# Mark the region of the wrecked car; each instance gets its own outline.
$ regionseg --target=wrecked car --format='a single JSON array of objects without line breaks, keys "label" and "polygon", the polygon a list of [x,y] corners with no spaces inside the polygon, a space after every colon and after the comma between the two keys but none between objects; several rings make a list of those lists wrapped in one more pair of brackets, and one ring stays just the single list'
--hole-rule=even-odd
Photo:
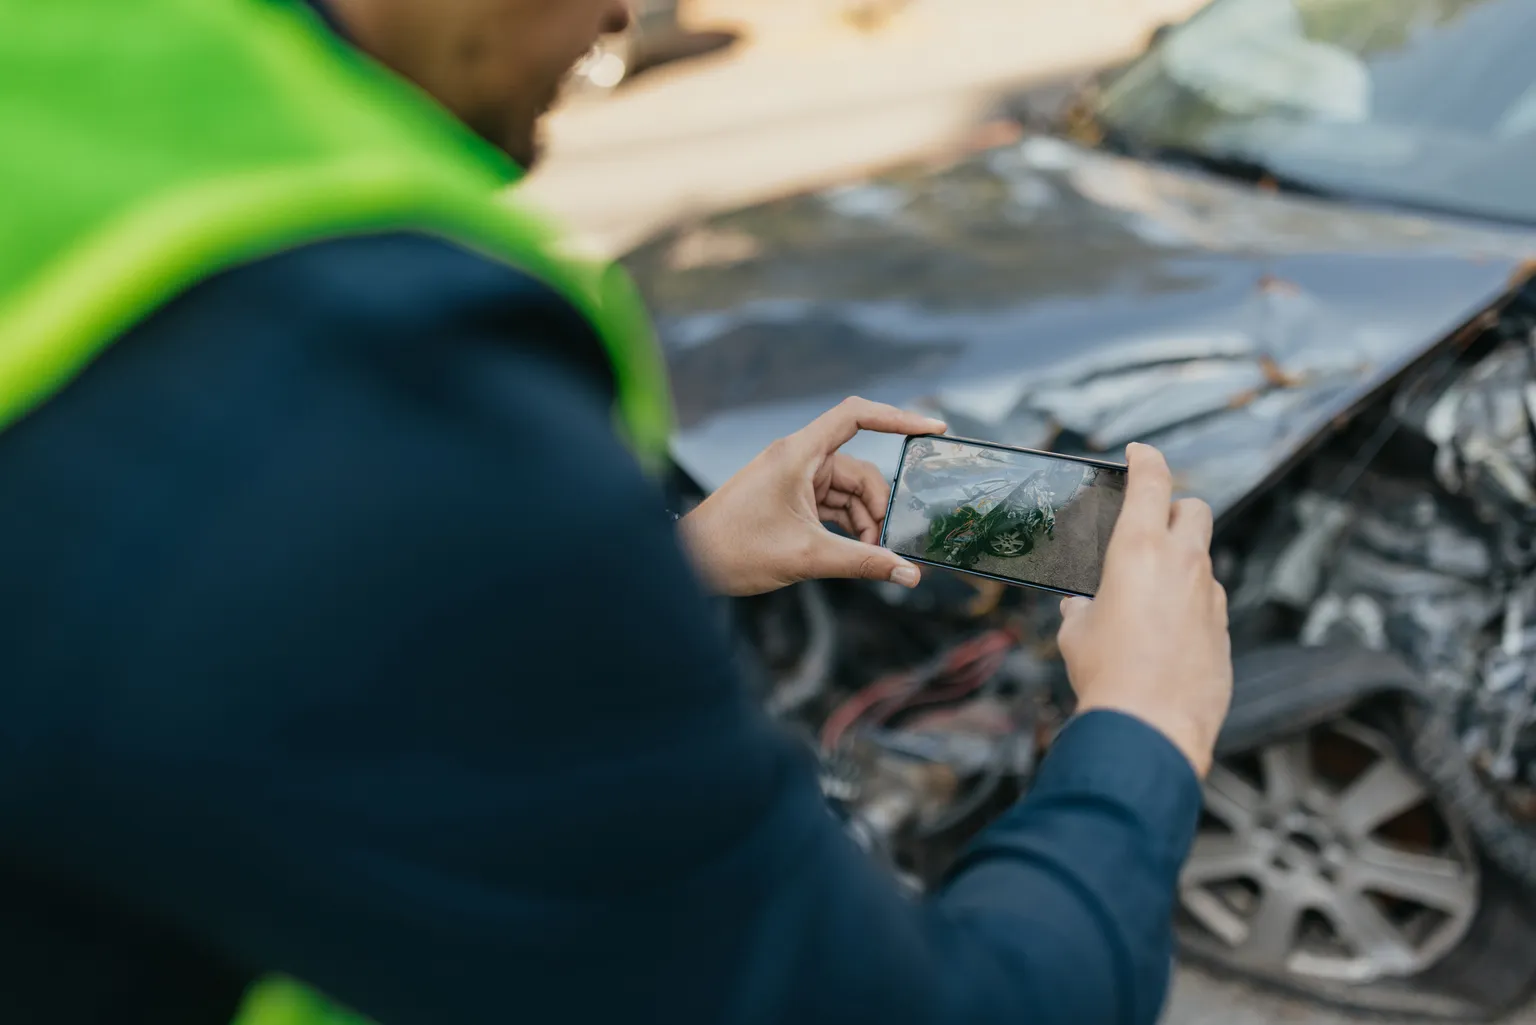
[{"label": "wrecked car", "polygon": [[[1536,535],[1536,184],[1529,172],[1536,154],[1536,6],[1524,0],[1216,0],[1113,76],[1078,89],[1056,117],[944,164],[914,167],[676,227],[627,259],[655,311],[676,384],[681,425],[673,449],[687,488],[708,493],[770,442],[852,393],[941,417],[961,436],[1112,459],[1131,440],[1153,443],[1169,457],[1180,493],[1205,498],[1219,517],[1213,559],[1230,598],[1238,693],[1206,791],[1206,816],[1181,884],[1177,929],[1185,955],[1204,964],[1345,1006],[1461,1021],[1495,1015],[1525,998],[1536,977]],[[1054,645],[1056,599],[933,570],[916,591],[863,583],[808,584],[733,605],[742,664],[769,709],[819,757],[826,796],[858,841],[914,892],[936,884],[967,839],[1020,794],[1073,703]],[[851,449],[894,473],[900,442],[862,435]]]},{"label": "wrecked car", "polygon": [[983,552],[999,558],[1017,558],[1029,553],[1041,535],[1054,537],[1055,513],[1051,497],[1042,480],[1043,472],[1037,472],[1021,483],[1004,482],[991,488],[980,487],[959,507],[935,506],[930,513],[927,553],[929,557],[958,567],[973,568]]}]

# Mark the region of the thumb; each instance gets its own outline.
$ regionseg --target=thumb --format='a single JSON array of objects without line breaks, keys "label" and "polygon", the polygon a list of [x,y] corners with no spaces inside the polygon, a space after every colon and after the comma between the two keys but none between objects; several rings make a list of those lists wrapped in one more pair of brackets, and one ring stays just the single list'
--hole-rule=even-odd
[{"label": "thumb", "polygon": [[888,581],[910,588],[916,586],[920,579],[920,572],[917,567],[890,550],[826,532],[823,539],[812,551],[812,564],[807,575],[812,578],[829,579],[837,578]]}]

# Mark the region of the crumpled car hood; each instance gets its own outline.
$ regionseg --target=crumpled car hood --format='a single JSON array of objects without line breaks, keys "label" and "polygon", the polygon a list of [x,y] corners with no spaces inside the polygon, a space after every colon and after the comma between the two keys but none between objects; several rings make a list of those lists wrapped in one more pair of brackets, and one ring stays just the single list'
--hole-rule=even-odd
[{"label": "crumpled car hood", "polygon": [[[936,172],[915,170],[737,212],[673,232],[634,252],[626,262],[652,306],[674,378],[681,420],[673,454],[700,486],[712,490],[774,438],[793,431],[850,393],[942,416],[955,434],[1008,444],[1116,458],[1132,439],[1156,444],[1169,456],[1181,490],[1226,511],[1296,457],[1312,439],[1509,290],[1536,246],[1531,234],[1283,195],[1129,160],[1046,137],[1033,137]],[[894,474],[900,440],[864,434],[852,449]]]}]

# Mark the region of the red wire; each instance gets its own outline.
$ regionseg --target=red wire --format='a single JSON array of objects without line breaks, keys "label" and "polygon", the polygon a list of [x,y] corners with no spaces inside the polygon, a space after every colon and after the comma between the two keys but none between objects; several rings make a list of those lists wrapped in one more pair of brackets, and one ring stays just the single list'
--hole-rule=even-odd
[{"label": "red wire", "polygon": [[893,695],[895,691],[910,685],[909,677],[904,676],[884,678],[858,692],[837,708],[828,718],[823,727],[821,739],[823,750],[829,751],[834,750],[845,731],[877,703]]},{"label": "red wire", "polygon": [[[874,711],[873,720],[882,723],[911,707],[945,703],[968,695],[981,687],[1000,670],[1008,651],[1020,641],[1016,632],[1010,629],[991,631],[961,643],[946,653],[938,670],[926,676],[913,673],[884,677],[856,693],[833,711],[824,724],[820,739],[824,751],[833,751],[849,728]],[[928,691],[930,684],[946,680],[950,686]],[[888,706],[875,710],[883,702]]]},{"label": "red wire", "polygon": [[909,711],[915,708],[949,703],[964,697],[978,690],[1001,669],[1002,659],[993,657],[984,663],[974,664],[963,678],[953,683],[950,687],[935,691],[923,692],[915,695],[892,713]]}]

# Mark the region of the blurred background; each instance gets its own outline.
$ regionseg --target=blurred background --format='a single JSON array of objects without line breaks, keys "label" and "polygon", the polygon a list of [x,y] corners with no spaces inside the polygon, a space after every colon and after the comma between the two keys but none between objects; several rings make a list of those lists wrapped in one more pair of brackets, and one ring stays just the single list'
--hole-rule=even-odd
[{"label": "blurred background", "polygon": [[[527,187],[596,250],[627,257],[659,311],[684,409],[683,464],[705,490],[765,441],[847,391],[937,410],[974,437],[1103,453],[1135,437],[1163,443],[1186,491],[1207,497],[1224,519],[1216,557],[1233,596],[1239,647],[1349,640],[1405,659],[1441,700],[1454,734],[1436,756],[1476,770],[1472,797],[1436,776],[1423,729],[1332,712],[1250,741],[1225,778],[1181,897],[1180,934],[1195,966],[1181,969],[1166,1021],[1186,1025],[1338,1025],[1367,1021],[1536,1021],[1526,1004],[1536,976],[1536,713],[1536,633],[1527,627],[1536,501],[1536,388],[1530,355],[1536,168],[1536,4],[1527,0],[1045,0],[640,0],[636,30],[590,57],[549,126],[547,158]],[[838,658],[805,641],[777,641],[801,651],[768,687],[781,712],[867,683],[866,666],[847,667],[862,635],[913,611],[837,595],[804,597],[803,621],[838,622]],[[1418,358],[1453,337],[1460,363],[1428,390],[1435,410],[1394,402],[1362,417],[1366,432],[1279,476],[1330,422],[1337,427]],[[1257,797],[1297,749],[1307,756],[1286,771],[1339,801],[1300,802],[1284,823],[1253,827]],[[997,619],[998,594],[932,598],[954,610],[951,639]],[[996,367],[1007,380],[938,389],[938,376],[988,378],[977,351],[1045,350],[1044,357]],[[1053,395],[1028,389],[1044,368],[1066,383]],[[1338,838],[1358,812],[1363,853]],[[909,786],[901,829],[923,816]],[[1350,755],[1330,770],[1315,750]]]},{"label": "blurred background", "polygon": [[[1195,0],[839,0],[641,0],[640,6],[661,13],[643,26],[657,39],[632,78],[608,95],[600,88],[577,89],[549,127],[547,160],[531,185],[533,193],[603,250],[619,253],[664,225],[801,189],[834,183],[904,161],[953,153],[983,138],[1001,102],[1027,88],[1055,90],[1140,51],[1156,27],[1181,19],[1201,5]],[[675,11],[678,29],[667,25]]]}]

